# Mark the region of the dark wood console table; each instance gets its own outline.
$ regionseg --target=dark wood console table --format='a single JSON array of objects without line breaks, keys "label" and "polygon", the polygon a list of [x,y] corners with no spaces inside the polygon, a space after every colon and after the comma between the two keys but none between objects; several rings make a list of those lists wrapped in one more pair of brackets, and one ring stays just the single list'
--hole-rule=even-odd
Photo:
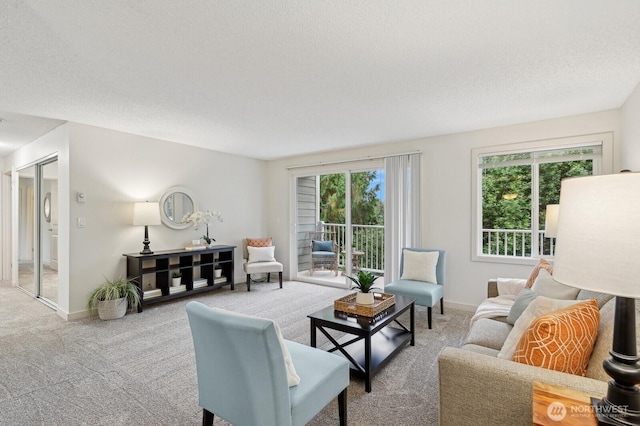
[{"label": "dark wood console table", "polygon": [[[141,303],[138,308],[138,312],[142,312],[143,306],[210,290],[228,285],[234,291],[234,252],[235,246],[219,245],[210,248],[195,250],[180,249],[157,251],[149,255],[134,253],[123,254],[127,260],[127,277],[136,283],[140,290],[141,298]],[[180,271],[181,275],[181,285],[178,289],[171,286],[172,273]],[[221,277],[215,278],[215,269],[222,269]],[[148,289],[148,283],[155,282],[155,287]]]}]

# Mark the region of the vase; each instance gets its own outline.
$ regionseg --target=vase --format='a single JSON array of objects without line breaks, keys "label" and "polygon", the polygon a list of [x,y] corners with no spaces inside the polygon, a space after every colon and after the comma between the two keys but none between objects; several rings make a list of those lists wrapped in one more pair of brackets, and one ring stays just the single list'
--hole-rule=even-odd
[{"label": "vase", "polygon": [[181,284],[181,277],[172,277],[172,286],[175,287],[179,287]]},{"label": "vase", "polygon": [[220,278],[222,275],[222,269],[216,269],[215,268],[214,273],[215,278]]},{"label": "vase", "polygon": [[366,293],[358,292],[356,296],[356,302],[357,304],[366,305],[370,305],[374,304],[374,294],[372,293]]}]

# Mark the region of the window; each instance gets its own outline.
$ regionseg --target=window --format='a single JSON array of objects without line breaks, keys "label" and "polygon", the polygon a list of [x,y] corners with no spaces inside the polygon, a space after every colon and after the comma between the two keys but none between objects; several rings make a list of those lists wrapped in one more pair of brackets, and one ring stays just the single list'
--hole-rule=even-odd
[{"label": "window", "polygon": [[553,256],[555,239],[545,237],[544,231],[546,205],[559,203],[561,182],[565,178],[591,175],[611,171],[603,169],[604,158],[610,165],[611,151],[611,134],[586,136],[473,150],[475,211],[473,233],[474,246],[473,260],[490,260],[512,262],[525,262],[536,258]]}]

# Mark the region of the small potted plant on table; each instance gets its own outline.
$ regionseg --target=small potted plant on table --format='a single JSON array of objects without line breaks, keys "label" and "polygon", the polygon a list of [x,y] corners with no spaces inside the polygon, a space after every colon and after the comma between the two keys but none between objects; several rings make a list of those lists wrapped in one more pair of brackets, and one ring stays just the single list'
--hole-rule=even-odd
[{"label": "small potted plant on table", "polygon": [[105,320],[120,318],[124,316],[128,307],[136,308],[140,303],[140,296],[139,289],[132,280],[120,278],[115,280],[106,280],[106,282],[92,292],[87,301],[87,306],[92,310],[97,308],[100,319]]},{"label": "small potted plant on table", "polygon": [[214,271],[214,278],[218,278],[222,277],[222,266],[220,265],[216,265]]},{"label": "small potted plant on table", "polygon": [[179,287],[181,284],[181,278],[182,274],[181,271],[174,271],[172,274],[172,286],[175,287]]},{"label": "small potted plant on table", "polygon": [[378,277],[371,272],[360,270],[355,277],[348,276],[349,279],[354,283],[350,289],[358,289],[359,291],[356,296],[356,303],[360,304],[369,305],[374,304],[374,294],[372,290],[379,289],[373,286],[375,281]]}]

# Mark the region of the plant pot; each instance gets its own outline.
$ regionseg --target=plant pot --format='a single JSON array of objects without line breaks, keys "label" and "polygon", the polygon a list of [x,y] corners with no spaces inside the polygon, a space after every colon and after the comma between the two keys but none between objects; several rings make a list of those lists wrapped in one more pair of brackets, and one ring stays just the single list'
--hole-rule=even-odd
[{"label": "plant pot", "polygon": [[97,305],[99,318],[103,320],[108,320],[122,318],[126,313],[128,303],[126,298],[119,298],[119,299],[99,301]]},{"label": "plant pot", "polygon": [[181,277],[172,277],[172,285],[173,287],[177,287],[181,285]]},{"label": "plant pot", "polygon": [[374,294],[372,293],[366,293],[358,292],[356,296],[356,302],[357,304],[366,305],[370,305],[374,304]]},{"label": "plant pot", "polygon": [[216,269],[215,268],[214,273],[215,278],[220,278],[222,275],[222,269]]}]

